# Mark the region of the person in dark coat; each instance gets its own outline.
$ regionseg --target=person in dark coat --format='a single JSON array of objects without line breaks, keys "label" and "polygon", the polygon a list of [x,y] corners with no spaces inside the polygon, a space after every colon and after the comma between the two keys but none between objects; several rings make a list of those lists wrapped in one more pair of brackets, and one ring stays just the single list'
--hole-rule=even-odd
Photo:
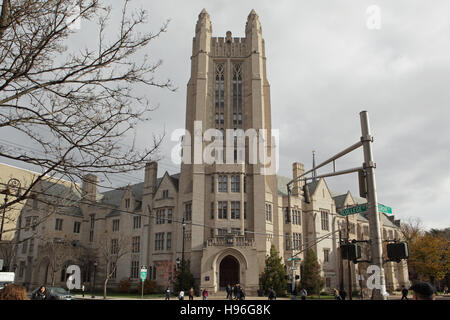
[{"label": "person in dark coat", "polygon": [[49,293],[45,286],[42,286],[33,294],[32,299],[33,300],[50,300],[51,298]]},{"label": "person in dark coat", "polygon": [[240,300],[245,300],[245,292],[243,288],[241,286],[240,288]]},{"label": "person in dark coat", "polygon": [[276,300],[276,293],[271,286],[269,289],[268,299],[271,300]]},{"label": "person in dark coat", "polygon": [[233,298],[236,299],[237,299],[238,287],[238,286],[236,283],[233,288]]},{"label": "person in dark coat", "polygon": [[232,289],[229,283],[226,288],[227,295],[226,299],[231,299],[232,297]]},{"label": "person in dark coat", "polygon": [[340,295],[343,301],[344,300],[346,299],[346,295],[347,295],[345,290],[344,289],[340,291]]},{"label": "person in dark coat", "polygon": [[401,289],[402,296],[401,300],[405,300],[404,299],[408,300],[408,289],[405,288],[405,286],[402,286],[402,291]]}]

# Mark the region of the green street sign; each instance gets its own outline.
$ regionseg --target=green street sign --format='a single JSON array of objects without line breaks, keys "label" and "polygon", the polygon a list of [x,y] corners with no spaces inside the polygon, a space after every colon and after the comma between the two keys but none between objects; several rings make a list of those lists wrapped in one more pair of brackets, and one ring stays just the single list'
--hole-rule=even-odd
[{"label": "green street sign", "polygon": [[[359,213],[366,212],[367,210],[367,203],[363,204],[347,208],[342,210],[341,213],[342,216],[346,216]],[[378,212],[384,212],[382,213],[392,214],[392,208],[379,203],[378,204]]]},{"label": "green street sign", "polygon": [[141,269],[140,274],[141,280],[144,282],[147,277],[147,269]]},{"label": "green street sign", "polygon": [[299,261],[302,259],[297,257],[291,258],[291,257],[286,260],[291,261]]},{"label": "green street sign", "polygon": [[384,212],[382,213],[392,214],[392,208],[379,203],[378,204],[378,212]]},{"label": "green street sign", "polygon": [[341,215],[346,216],[354,214],[361,213],[367,211],[367,204],[363,204],[359,205],[347,208],[341,211]]}]

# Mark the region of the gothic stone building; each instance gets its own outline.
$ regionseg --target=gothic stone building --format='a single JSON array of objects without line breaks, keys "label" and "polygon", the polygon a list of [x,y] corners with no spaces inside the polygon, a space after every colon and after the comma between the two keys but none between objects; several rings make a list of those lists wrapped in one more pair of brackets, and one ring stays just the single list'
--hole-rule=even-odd
[{"label": "gothic stone building", "polygon": [[[293,250],[303,260],[305,248],[311,247],[317,254],[328,289],[337,288],[342,281],[347,282],[347,263],[342,264],[339,255],[338,233],[334,232],[345,225],[345,218],[338,213],[344,208],[367,200],[349,194],[332,192],[322,178],[305,185],[298,181],[294,186],[289,200],[286,185],[290,178],[262,173],[262,164],[250,163],[247,158],[244,162],[224,163],[216,162],[211,164],[203,162],[182,163],[180,174],[170,175],[166,172],[158,179],[158,164],[152,161],[146,165],[144,182],[121,189],[100,193],[96,189],[96,177],[90,176],[83,181],[83,196],[91,204],[82,204],[76,214],[63,218],[70,221],[66,232],[71,232],[70,225],[74,220],[81,221],[80,241],[88,246],[96,246],[106,230],[129,233],[133,238],[133,251],[118,262],[118,270],[110,283],[114,286],[120,279],[130,277],[138,281],[138,267],[146,264],[150,270],[149,276],[164,287],[173,278],[173,271],[182,256],[189,262],[189,267],[200,287],[214,293],[221,290],[228,284],[240,283],[249,294],[255,294],[259,287],[259,277],[264,269],[266,256],[273,244],[282,257],[288,272],[292,263],[287,261]],[[201,134],[211,127],[223,131],[227,129],[266,129],[271,138],[271,118],[270,87],[267,79],[265,48],[259,16],[252,10],[245,25],[245,38],[232,37],[231,31],[224,37],[213,37],[210,17],[204,9],[199,15],[195,30],[191,60],[191,76],[187,86],[186,131],[194,134],[194,121],[201,121]],[[388,291],[409,284],[406,262],[396,263],[390,262],[385,265]],[[351,239],[369,239],[368,220],[363,214],[349,216]],[[384,239],[400,238],[399,221],[380,213]],[[354,290],[360,286],[358,275],[366,276],[364,264],[351,265]],[[293,163],[292,178],[305,173],[303,164]],[[268,139],[266,145],[269,156],[273,146],[272,139]],[[184,145],[195,145],[194,137],[189,141],[185,136]],[[200,144],[204,149],[209,142],[202,138]],[[249,155],[249,146],[245,145],[245,155]],[[297,263],[296,275],[300,274],[300,267]],[[193,149],[189,151],[193,160],[195,156]],[[320,243],[315,240],[327,235]],[[18,259],[27,259],[19,254]],[[214,156],[220,158],[218,151]]]}]

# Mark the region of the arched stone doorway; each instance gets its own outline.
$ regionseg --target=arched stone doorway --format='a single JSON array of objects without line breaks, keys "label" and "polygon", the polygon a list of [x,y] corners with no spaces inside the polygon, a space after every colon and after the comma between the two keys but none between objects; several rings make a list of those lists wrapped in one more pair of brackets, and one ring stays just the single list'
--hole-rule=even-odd
[{"label": "arched stone doorway", "polygon": [[240,268],[239,261],[234,257],[230,255],[225,256],[220,263],[219,270],[219,285],[220,289],[224,289],[228,284],[233,285],[240,282]]}]

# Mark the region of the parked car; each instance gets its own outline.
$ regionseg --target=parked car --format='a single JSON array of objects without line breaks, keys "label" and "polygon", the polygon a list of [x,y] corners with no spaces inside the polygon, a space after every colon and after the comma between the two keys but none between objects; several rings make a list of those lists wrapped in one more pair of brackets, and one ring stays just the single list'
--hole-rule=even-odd
[{"label": "parked car", "polygon": [[[46,289],[49,293],[49,300],[72,300],[75,298],[74,297],[70,292],[65,289],[61,287],[51,287],[47,286]],[[31,297],[33,297],[34,293],[41,287],[37,288],[31,292]]]},{"label": "parked car", "polygon": [[0,272],[0,290],[3,289],[4,285],[10,283],[14,283],[15,274],[12,272]]}]

